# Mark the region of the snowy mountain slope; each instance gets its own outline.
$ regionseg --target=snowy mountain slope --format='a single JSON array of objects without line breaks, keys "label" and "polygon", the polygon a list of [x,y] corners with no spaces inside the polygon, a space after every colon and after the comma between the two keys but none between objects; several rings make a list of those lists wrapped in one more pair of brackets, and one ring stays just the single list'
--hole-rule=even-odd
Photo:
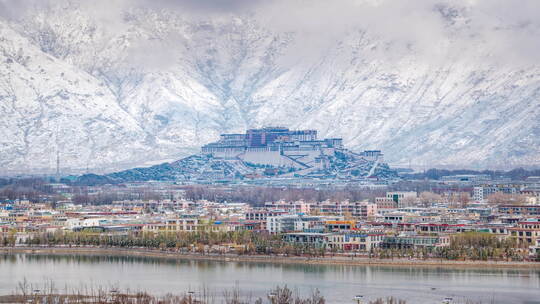
[{"label": "snowy mountain slope", "polygon": [[403,49],[396,43],[364,28],[352,28],[320,45],[306,43],[303,33],[269,27],[252,14],[237,14],[197,19],[179,13],[139,9],[126,9],[113,27],[91,18],[79,5],[71,3],[29,13],[18,19],[1,23],[0,58],[0,92],[1,134],[0,167],[7,169],[42,169],[55,170],[57,149],[64,167],[97,169],[105,171],[167,159],[177,159],[198,150],[199,145],[214,141],[221,132],[240,132],[248,128],[269,125],[317,129],[322,137],[343,137],[346,146],[354,150],[378,148],[383,150],[389,162],[417,166],[507,167],[522,165],[540,165],[540,69],[538,64],[488,61],[491,49],[479,39],[470,41],[470,50],[462,53],[450,51],[454,35],[469,24],[461,11],[441,10],[441,16],[450,34],[430,61],[414,44]]},{"label": "snowy mountain slope", "polygon": [[0,138],[0,168],[56,168],[57,152],[64,163],[82,168],[111,163],[108,159],[128,163],[139,153],[148,153],[151,138],[140,128],[138,123],[114,102],[112,96],[100,81],[80,70],[40,51],[25,39],[0,23],[1,46],[0,51],[0,111],[3,117],[0,123],[2,134]]}]

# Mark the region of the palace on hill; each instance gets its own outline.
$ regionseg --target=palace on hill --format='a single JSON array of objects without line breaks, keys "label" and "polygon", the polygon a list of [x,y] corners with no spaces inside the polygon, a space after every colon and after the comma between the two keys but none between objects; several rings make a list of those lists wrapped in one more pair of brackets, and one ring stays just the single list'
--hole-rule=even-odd
[{"label": "palace on hill", "polygon": [[[202,154],[210,154],[214,157],[220,158],[239,159],[245,162],[260,165],[267,165],[297,168],[295,169],[320,168],[324,167],[330,156],[335,156],[336,152],[340,152],[345,151],[342,138],[333,138],[317,139],[317,130],[292,130],[282,127],[265,127],[260,129],[250,129],[244,134],[222,134],[219,141],[202,146]],[[361,156],[375,160],[383,158],[380,150],[364,151]]]}]

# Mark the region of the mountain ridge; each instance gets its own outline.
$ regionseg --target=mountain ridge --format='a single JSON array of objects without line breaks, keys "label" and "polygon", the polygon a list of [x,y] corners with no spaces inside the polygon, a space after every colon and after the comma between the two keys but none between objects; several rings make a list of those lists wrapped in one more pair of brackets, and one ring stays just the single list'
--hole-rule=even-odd
[{"label": "mountain ridge", "polygon": [[[7,118],[1,123],[0,166],[5,170],[46,171],[54,173],[58,154],[62,171],[87,168],[104,172],[190,155],[203,144],[215,140],[222,132],[234,132],[276,123],[293,128],[315,128],[325,137],[343,137],[346,145],[355,150],[382,149],[390,163],[420,167],[432,166],[486,168],[502,168],[540,165],[540,69],[538,65],[517,65],[485,63],[490,47],[475,40],[471,42],[478,50],[463,54],[449,53],[427,62],[415,43],[404,51],[397,41],[388,41],[363,28],[351,28],[311,50],[310,41],[303,40],[302,33],[271,28],[251,14],[236,14],[195,21],[182,14],[143,10],[124,10],[118,22],[123,25],[112,31],[84,14],[83,9],[72,3],[70,7],[54,6],[44,11],[31,11],[19,19],[0,22],[3,38],[0,42],[0,113]],[[449,33],[448,46],[467,23],[467,10],[443,10],[437,15]],[[443,45],[436,49],[444,54],[447,46]]]}]

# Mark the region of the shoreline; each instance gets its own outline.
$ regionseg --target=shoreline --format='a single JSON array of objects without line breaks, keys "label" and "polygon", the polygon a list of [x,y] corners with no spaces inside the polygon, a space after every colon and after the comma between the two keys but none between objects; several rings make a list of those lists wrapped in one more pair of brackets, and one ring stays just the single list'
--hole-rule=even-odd
[{"label": "shoreline", "polygon": [[369,266],[390,266],[415,267],[471,268],[518,268],[522,269],[529,268],[540,269],[540,262],[518,262],[496,261],[471,261],[436,260],[432,259],[426,260],[405,259],[401,258],[387,259],[372,259],[364,257],[333,256],[317,257],[279,256],[262,255],[212,254],[205,254],[172,252],[150,249],[143,249],[137,248],[129,249],[109,247],[0,247],[0,254],[10,254],[61,255],[73,254],[82,255],[105,255],[160,258],[165,259],[194,260],[228,262],[269,263],[278,264],[324,265]]}]

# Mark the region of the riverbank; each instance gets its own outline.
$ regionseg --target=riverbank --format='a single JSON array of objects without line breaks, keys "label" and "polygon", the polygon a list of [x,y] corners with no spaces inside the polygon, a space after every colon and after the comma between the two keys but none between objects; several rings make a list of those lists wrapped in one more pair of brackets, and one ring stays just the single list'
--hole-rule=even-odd
[{"label": "riverbank", "polygon": [[149,249],[131,248],[127,249],[123,248],[81,247],[0,247],[0,254],[13,254],[20,253],[40,255],[64,255],[68,254],[91,255],[105,255],[128,256],[150,257],[174,259],[195,260],[203,260],[229,262],[245,262],[268,263],[291,264],[334,265],[353,265],[364,266],[368,265],[377,266],[400,266],[463,267],[486,268],[540,268],[540,262],[520,262],[498,261],[460,261],[432,259],[425,260],[396,258],[392,259],[372,259],[364,257],[345,256],[341,255],[320,257],[310,257],[263,255],[210,254],[182,253]]}]

